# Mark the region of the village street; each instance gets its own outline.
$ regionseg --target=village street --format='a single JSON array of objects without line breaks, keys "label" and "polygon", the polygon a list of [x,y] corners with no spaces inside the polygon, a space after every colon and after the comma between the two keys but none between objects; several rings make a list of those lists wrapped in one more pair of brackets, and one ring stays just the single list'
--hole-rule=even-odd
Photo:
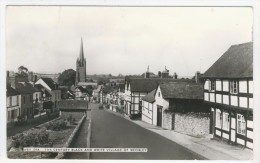
[{"label": "village street", "polygon": [[197,155],[189,151],[183,147],[163,137],[145,129],[129,121],[122,116],[118,116],[114,114],[107,111],[98,109],[98,105],[94,104],[90,104],[91,111],[92,127],[91,144],[91,148],[147,148],[149,152],[145,153],[91,153],[91,159],[148,159],[165,160],[169,159],[176,160],[183,160],[202,159]]}]

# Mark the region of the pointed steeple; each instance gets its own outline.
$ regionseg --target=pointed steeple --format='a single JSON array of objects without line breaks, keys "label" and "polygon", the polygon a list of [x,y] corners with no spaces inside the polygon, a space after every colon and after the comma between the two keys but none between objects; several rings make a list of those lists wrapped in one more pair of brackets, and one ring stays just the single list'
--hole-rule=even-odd
[{"label": "pointed steeple", "polygon": [[82,65],[84,61],[84,55],[83,46],[83,42],[81,37],[81,42],[80,53],[79,60],[81,63]]}]

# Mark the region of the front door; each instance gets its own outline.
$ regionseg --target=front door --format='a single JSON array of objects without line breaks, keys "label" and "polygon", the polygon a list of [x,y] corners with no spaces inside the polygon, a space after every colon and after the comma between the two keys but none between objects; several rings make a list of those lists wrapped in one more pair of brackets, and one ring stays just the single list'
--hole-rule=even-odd
[{"label": "front door", "polygon": [[160,126],[161,128],[162,124],[162,106],[157,106],[157,126]]}]

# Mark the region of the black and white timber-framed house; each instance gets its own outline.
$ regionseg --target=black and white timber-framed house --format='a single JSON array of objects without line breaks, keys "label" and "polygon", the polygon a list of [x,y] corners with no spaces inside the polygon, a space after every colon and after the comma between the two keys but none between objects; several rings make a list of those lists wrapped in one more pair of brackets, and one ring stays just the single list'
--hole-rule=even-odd
[{"label": "black and white timber-framed house", "polygon": [[228,140],[230,142],[235,144],[239,144],[247,148],[253,149],[253,42],[241,44],[231,46],[203,75],[204,83],[204,99],[211,108],[212,118],[212,130],[215,137],[217,137]]},{"label": "black and white timber-framed house", "polygon": [[152,91],[158,87],[159,83],[166,82],[174,81],[177,79],[169,78],[140,78],[132,77],[134,78],[128,77],[125,80],[124,102],[124,110],[127,115],[134,118],[135,117],[141,118],[142,112],[142,97],[146,96],[148,93]]}]

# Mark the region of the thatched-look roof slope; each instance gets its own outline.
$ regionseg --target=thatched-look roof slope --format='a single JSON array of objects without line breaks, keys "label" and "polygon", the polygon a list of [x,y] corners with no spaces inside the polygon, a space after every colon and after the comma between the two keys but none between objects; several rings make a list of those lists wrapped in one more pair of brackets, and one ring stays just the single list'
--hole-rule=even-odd
[{"label": "thatched-look roof slope", "polygon": [[130,82],[130,88],[132,92],[150,92],[155,89],[157,88],[160,83],[177,82],[187,81],[188,82],[192,81],[194,80],[186,79],[180,79],[164,78],[149,78],[147,79],[131,79]]},{"label": "thatched-look roof slope", "polygon": [[7,97],[12,96],[20,95],[20,93],[16,90],[10,86],[7,86],[6,93],[6,95]]},{"label": "thatched-look roof slope", "polygon": [[155,97],[156,89],[155,89],[142,98],[142,100],[147,101],[145,102],[153,103],[155,101]]},{"label": "thatched-look roof slope", "polygon": [[236,45],[231,46],[203,75],[204,78],[252,78],[253,76],[253,42],[248,42],[250,43],[247,43]]},{"label": "thatched-look roof slope", "polygon": [[163,98],[168,99],[174,99],[172,98],[179,99],[203,99],[203,86],[202,84],[198,84],[194,82],[172,82],[170,83],[164,83],[160,84],[160,88],[162,93]]}]

